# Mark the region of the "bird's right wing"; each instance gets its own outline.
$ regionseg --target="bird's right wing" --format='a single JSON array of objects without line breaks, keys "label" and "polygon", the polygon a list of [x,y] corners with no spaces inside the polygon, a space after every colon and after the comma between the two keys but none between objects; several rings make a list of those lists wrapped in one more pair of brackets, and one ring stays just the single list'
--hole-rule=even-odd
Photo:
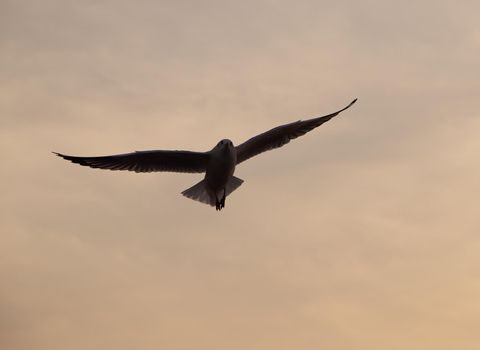
[{"label": "bird's right wing", "polygon": [[209,153],[184,151],[154,150],[150,151],[138,151],[130,153],[106,156],[90,157],[79,157],[66,155],[54,152],[57,155],[74,163],[95,168],[114,170],[125,170],[137,172],[172,172],[195,173],[205,172],[209,157]]},{"label": "bird's right wing", "polygon": [[331,119],[354,104],[357,100],[356,98],[347,106],[342,109],[327,115],[303,121],[299,121],[279,126],[256,136],[244,142],[236,147],[237,157],[237,164],[266,151],[278,148],[290,142],[291,140],[303,135]]}]

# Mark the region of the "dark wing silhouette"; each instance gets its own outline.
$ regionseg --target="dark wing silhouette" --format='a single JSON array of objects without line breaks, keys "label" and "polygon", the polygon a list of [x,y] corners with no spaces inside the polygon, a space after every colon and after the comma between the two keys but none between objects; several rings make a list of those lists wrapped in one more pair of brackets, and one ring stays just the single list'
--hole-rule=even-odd
[{"label": "dark wing silhouette", "polygon": [[95,168],[114,170],[125,170],[139,172],[158,172],[162,171],[167,172],[199,173],[205,171],[209,157],[208,153],[184,151],[175,151],[153,150],[151,151],[138,151],[130,153],[106,156],[90,157],[81,157],[65,155],[54,152],[57,155],[74,163]]},{"label": "dark wing silhouette", "polygon": [[357,100],[356,98],[346,107],[338,111],[328,115],[303,121],[298,121],[280,126],[258,135],[244,142],[236,147],[237,157],[237,164],[266,151],[278,148],[290,142],[291,140],[303,135],[331,119],[354,104]]}]

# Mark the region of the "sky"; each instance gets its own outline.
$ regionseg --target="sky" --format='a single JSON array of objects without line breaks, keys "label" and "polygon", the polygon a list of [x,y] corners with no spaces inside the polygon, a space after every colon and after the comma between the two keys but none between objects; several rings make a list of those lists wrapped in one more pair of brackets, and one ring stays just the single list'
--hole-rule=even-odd
[{"label": "sky", "polygon": [[[0,0],[0,20],[0,340],[1,349],[22,350],[108,349],[355,350],[397,349],[474,350],[480,348],[480,220],[478,216],[480,186],[478,98],[480,94],[480,2],[472,1],[421,0],[409,3],[387,0],[346,1],[217,1],[120,1]],[[104,155],[148,149],[210,150],[220,139],[229,138],[236,144],[277,125],[330,113],[348,104],[355,97],[359,101],[348,111],[281,149],[265,153],[238,166],[235,175],[246,182],[229,197],[222,212],[179,195],[201,179],[201,174],[111,172],[80,167],[53,156],[51,150],[74,155]]]}]

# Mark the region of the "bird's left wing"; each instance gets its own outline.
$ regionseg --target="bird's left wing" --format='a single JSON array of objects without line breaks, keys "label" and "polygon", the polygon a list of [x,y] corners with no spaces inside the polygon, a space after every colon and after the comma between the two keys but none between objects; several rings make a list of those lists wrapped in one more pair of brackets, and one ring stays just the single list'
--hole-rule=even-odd
[{"label": "bird's left wing", "polygon": [[331,119],[354,104],[357,100],[356,98],[347,106],[342,109],[330,114],[324,116],[303,121],[299,121],[277,127],[256,136],[244,142],[236,147],[237,157],[237,164],[266,151],[278,148],[290,142],[291,140],[303,135]]},{"label": "bird's left wing", "polygon": [[198,173],[206,171],[206,169],[209,157],[209,153],[185,151],[153,150],[149,151],[138,151],[130,153],[106,156],[90,157],[79,157],[66,155],[54,152],[57,155],[74,163],[95,168],[114,170],[125,170],[137,172],[171,172],[194,173]]}]

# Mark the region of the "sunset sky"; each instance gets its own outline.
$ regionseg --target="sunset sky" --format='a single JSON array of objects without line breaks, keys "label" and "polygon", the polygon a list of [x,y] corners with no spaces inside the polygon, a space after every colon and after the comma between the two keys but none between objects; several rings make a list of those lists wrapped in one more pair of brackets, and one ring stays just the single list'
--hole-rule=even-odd
[{"label": "sunset sky", "polygon": [[[7,350],[156,350],[478,350],[480,346],[480,112],[480,1],[424,0],[408,3],[390,0],[284,1],[226,1],[0,0],[0,348]],[[314,131],[280,149],[260,155],[240,165],[234,174],[246,182],[229,197],[222,212],[179,195],[202,178],[201,174],[111,172],[80,167],[53,156],[52,151],[81,156],[111,154],[150,149],[210,150],[223,137],[237,144],[276,125],[331,113],[358,97],[357,104]]]}]

